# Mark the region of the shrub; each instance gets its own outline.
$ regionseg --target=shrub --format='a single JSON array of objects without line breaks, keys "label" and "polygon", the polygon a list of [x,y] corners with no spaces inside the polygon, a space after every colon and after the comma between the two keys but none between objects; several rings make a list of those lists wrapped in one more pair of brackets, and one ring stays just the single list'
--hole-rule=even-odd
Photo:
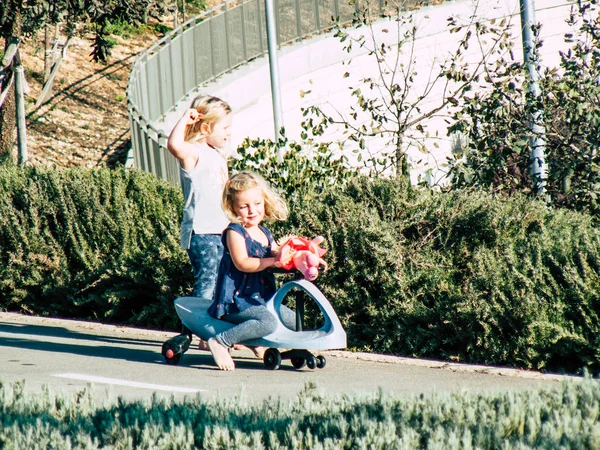
[{"label": "shrub", "polygon": [[[350,349],[526,368],[574,372],[585,366],[596,371],[600,365],[599,347],[600,233],[589,216],[568,210],[552,209],[522,196],[503,198],[475,190],[445,193],[417,190],[398,181],[349,178],[315,190],[299,184],[294,191],[289,221],[269,224],[277,238],[290,234],[325,237],[329,267],[315,282],[334,306],[347,332]],[[193,280],[188,260],[178,241],[182,201],[179,189],[138,171],[21,169],[12,167],[0,170],[0,294],[2,308],[31,314],[70,317],[172,330],[180,327],[171,301],[189,293]],[[315,310],[308,308],[310,325],[319,321]]]},{"label": "shrub", "polygon": [[13,167],[0,170],[0,294],[3,309],[39,315],[50,315],[152,326],[174,327],[177,321],[161,318],[164,309],[173,313],[172,300],[182,294],[191,281],[191,271],[186,269],[187,257],[179,247],[178,234],[182,203],[179,190],[144,173],[135,170],[79,169],[60,170],[35,168],[27,169]]},{"label": "shrub", "polygon": [[179,402],[154,397],[146,401],[128,402],[121,399],[96,406],[90,394],[84,391],[73,397],[53,396],[46,392],[35,397],[23,393],[23,385],[8,386],[0,383],[0,447],[7,449],[85,448],[226,449],[378,449],[491,449],[500,448],[533,449],[538,448],[595,449],[600,447],[599,403],[600,393],[597,381],[588,379],[581,382],[571,382],[552,389],[486,394],[462,392],[403,398],[383,394],[331,396],[320,393],[314,384],[308,384],[292,402],[273,397],[255,405],[236,398],[207,399],[200,396]]},{"label": "shrub", "polygon": [[331,268],[316,281],[333,304],[349,335],[349,344],[355,349],[422,357],[430,357],[478,363],[503,364],[528,368],[574,371],[585,366],[597,368],[600,362],[599,345],[600,231],[594,227],[589,216],[564,210],[549,210],[543,204],[518,196],[507,200],[477,190],[443,194],[415,190],[392,181],[363,181],[350,184],[345,190],[327,190],[320,201],[294,208],[290,223],[298,231],[324,235],[330,247],[327,256]]},{"label": "shrub", "polygon": [[600,191],[600,101],[600,22],[598,18],[598,1],[575,3],[567,20],[573,31],[565,35],[565,42],[571,46],[568,50],[560,53],[560,64],[558,68],[540,69],[539,89],[542,95],[537,99],[529,93],[527,85],[531,82],[524,64],[514,59],[512,51],[489,67],[489,76],[480,79],[480,86],[473,86],[472,94],[462,96],[449,132],[459,132],[468,138],[464,146],[456,152],[456,159],[451,161],[452,182],[455,187],[482,186],[497,192],[536,194],[532,188],[533,181],[529,169],[531,162],[531,117],[543,110],[545,164],[548,172],[545,189],[549,201],[552,205],[590,212],[596,216],[600,214],[600,203],[598,199]]},{"label": "shrub", "polygon": [[[306,197],[312,192],[320,192],[327,187],[343,187],[349,180],[359,177],[357,169],[350,167],[345,157],[341,156],[336,156],[328,144],[306,143],[302,144],[292,141],[288,141],[284,136],[278,143],[267,139],[245,140],[237,150],[239,157],[233,161],[232,171],[251,170],[259,173],[275,188],[281,192],[288,203],[293,204],[302,197]],[[280,159],[278,154],[282,148],[284,152]]]}]

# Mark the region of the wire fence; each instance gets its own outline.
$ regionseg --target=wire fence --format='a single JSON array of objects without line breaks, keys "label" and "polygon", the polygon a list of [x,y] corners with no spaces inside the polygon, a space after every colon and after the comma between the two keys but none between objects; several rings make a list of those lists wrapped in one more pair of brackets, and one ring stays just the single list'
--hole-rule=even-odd
[{"label": "wire fence", "polygon": [[[159,121],[194,89],[251,60],[267,53],[267,42],[264,0],[249,0],[242,2],[228,1],[186,21],[142,53],[134,63],[129,78],[127,90],[127,99],[134,167],[151,173],[175,184],[179,183],[176,161],[166,150],[167,136],[153,125]],[[331,30],[336,20],[342,23],[351,22],[358,7],[358,1],[340,0],[274,0],[277,45],[282,46]],[[388,8],[408,10],[418,3],[413,0],[404,0],[398,5],[383,4],[383,0],[377,0],[375,4],[368,5],[381,15]]]}]

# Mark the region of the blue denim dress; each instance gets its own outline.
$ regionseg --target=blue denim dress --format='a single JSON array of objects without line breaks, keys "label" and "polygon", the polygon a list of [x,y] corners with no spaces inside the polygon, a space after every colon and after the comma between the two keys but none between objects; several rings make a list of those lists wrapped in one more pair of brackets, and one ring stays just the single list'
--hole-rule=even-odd
[{"label": "blue denim dress", "polygon": [[224,251],[219,268],[214,300],[207,312],[213,317],[220,318],[227,314],[240,312],[252,306],[262,305],[274,295],[276,290],[276,285],[274,273],[268,269],[258,272],[250,273],[242,272],[236,268],[226,244],[226,238],[227,232],[236,232],[244,237],[249,257],[264,258],[272,256],[271,247],[274,241],[272,234],[267,228],[259,225],[260,229],[264,232],[268,239],[269,245],[265,246],[251,238],[242,225],[230,223],[222,236]]}]

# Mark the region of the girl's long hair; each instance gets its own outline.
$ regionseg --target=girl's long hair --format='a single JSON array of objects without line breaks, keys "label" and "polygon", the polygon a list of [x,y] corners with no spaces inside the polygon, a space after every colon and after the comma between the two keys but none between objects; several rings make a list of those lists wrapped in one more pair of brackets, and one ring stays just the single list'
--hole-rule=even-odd
[{"label": "girl's long hair", "polygon": [[217,97],[204,94],[199,94],[192,102],[190,108],[196,109],[200,115],[200,120],[191,125],[187,125],[185,129],[184,136],[185,141],[192,142],[196,141],[200,139],[200,133],[202,124],[206,123],[209,128],[209,132],[212,132],[212,129],[215,123],[232,112],[231,108],[228,103]]},{"label": "girl's long hair", "polygon": [[282,221],[287,219],[289,212],[288,208],[284,200],[261,176],[256,173],[248,171],[243,171],[235,174],[227,181],[223,192],[222,201],[222,206],[227,215],[232,222],[238,223],[239,221],[234,211],[233,206],[235,198],[238,193],[246,191],[253,188],[258,188],[262,191],[265,205],[265,219],[278,220]]}]

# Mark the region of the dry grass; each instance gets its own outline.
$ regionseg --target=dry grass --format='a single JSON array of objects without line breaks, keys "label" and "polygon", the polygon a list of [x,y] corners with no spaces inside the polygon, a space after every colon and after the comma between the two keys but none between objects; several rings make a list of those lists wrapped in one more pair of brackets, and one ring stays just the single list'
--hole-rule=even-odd
[{"label": "dry grass", "polygon": [[91,43],[84,37],[73,38],[53,84],[53,90],[39,108],[34,106],[43,88],[44,68],[44,49],[42,40],[33,40],[24,43],[21,50],[29,91],[26,97],[28,118],[27,123],[29,163],[33,165],[56,166],[79,166],[92,167],[102,165],[112,166],[125,160],[130,140],[126,101],[126,88],[131,67],[138,54],[161,36],[148,30],[141,35],[131,36],[126,39],[115,37],[119,44],[114,48],[107,64],[96,63],[91,60]]}]

